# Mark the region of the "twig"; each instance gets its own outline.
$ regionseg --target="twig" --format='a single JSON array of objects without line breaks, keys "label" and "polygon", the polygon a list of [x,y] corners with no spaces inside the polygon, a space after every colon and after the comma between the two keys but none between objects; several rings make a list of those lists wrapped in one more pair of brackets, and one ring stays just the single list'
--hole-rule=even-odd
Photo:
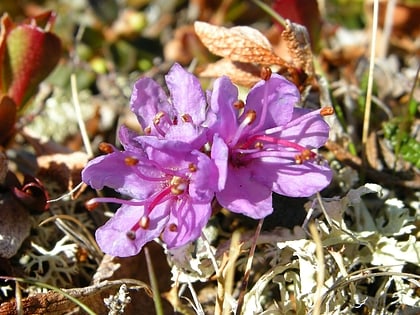
[{"label": "twig", "polygon": [[261,231],[262,225],[263,225],[264,219],[260,219],[257,226],[252,245],[247,262],[243,280],[241,286],[240,294],[238,300],[237,308],[236,313],[237,315],[241,314],[242,309],[244,301],[244,298],[248,284],[252,266],[254,256],[258,237]]}]

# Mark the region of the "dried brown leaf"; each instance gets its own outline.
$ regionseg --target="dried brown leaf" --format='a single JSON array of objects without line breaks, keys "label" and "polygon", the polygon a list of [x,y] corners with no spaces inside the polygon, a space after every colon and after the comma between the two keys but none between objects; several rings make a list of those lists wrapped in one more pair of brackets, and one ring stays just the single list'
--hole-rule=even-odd
[{"label": "dried brown leaf", "polygon": [[59,153],[48,155],[42,155],[37,158],[37,162],[39,167],[38,176],[48,181],[49,180],[57,183],[63,191],[70,190],[81,181],[80,174],[81,171],[88,161],[88,157],[86,153],[80,152],[72,152],[74,153],[63,154]]},{"label": "dried brown leaf", "polygon": [[253,64],[248,63],[233,62],[227,59],[222,59],[214,63],[207,65],[204,69],[199,75],[202,77],[219,77],[223,75],[227,75],[235,84],[241,85],[247,87],[251,87],[261,79],[259,75],[260,73],[260,67]]},{"label": "dried brown leaf", "polygon": [[233,61],[237,61],[247,63],[258,63],[262,65],[286,65],[286,62],[275,54],[269,41],[262,33],[255,29],[247,26],[238,26],[230,28],[212,25],[204,22],[198,21],[194,23],[195,32],[203,43],[213,54],[227,58]]},{"label": "dried brown leaf", "polygon": [[292,57],[293,63],[296,67],[303,70],[309,77],[313,77],[315,75],[313,63],[313,56],[309,36],[307,29],[303,26],[299,24],[293,23],[287,21],[286,29],[281,33],[282,37],[287,43],[288,48],[290,53]]},{"label": "dried brown leaf", "polygon": [[[142,301],[136,300],[137,303],[144,305],[143,300],[147,302],[152,299],[142,291],[139,291],[140,288],[144,289],[148,288],[146,284],[142,284],[140,281],[128,279],[120,279],[122,280],[107,281],[87,287],[62,290],[66,293],[77,299],[82,303],[86,305],[97,314],[107,314],[109,311],[104,303],[104,298],[115,295],[121,285],[126,284],[129,288],[131,294],[135,294],[142,293]],[[69,314],[82,314],[80,308],[73,302],[58,292],[50,291],[46,293],[40,293],[32,295],[26,298],[22,299],[22,308],[24,314],[42,314],[46,315]],[[0,314],[18,314],[16,302],[17,301],[13,300],[9,302],[5,302],[0,305]],[[151,312],[144,312],[144,314],[154,314]],[[149,308],[151,303],[148,303]]]},{"label": "dried brown leaf", "polygon": [[369,164],[373,169],[381,171],[383,168],[382,162],[380,160],[379,156],[377,139],[377,135],[375,132],[371,132],[367,140],[366,146],[365,151],[366,149],[366,154],[367,160]]}]

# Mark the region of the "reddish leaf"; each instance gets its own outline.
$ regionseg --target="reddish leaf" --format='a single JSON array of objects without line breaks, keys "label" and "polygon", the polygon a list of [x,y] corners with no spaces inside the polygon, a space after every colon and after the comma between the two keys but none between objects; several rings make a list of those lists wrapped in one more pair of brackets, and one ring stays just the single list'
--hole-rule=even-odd
[{"label": "reddish leaf", "polygon": [[30,24],[14,25],[8,16],[4,15],[1,21],[1,25],[2,29],[0,37],[0,87],[2,91],[10,96],[15,102],[18,108],[25,104],[35,93],[40,82],[47,77],[57,64],[60,57],[61,43],[58,37],[52,33],[46,32],[35,24]]},{"label": "reddish leaf", "polygon": [[0,145],[7,141],[10,136],[12,135],[14,126],[16,119],[16,111],[17,113],[16,105],[10,97],[6,96],[2,96],[0,99]]}]

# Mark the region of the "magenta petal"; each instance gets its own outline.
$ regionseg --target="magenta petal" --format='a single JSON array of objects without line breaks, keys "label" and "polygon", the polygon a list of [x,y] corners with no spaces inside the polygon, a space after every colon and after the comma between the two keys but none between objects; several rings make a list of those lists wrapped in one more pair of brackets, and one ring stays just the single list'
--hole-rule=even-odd
[{"label": "magenta petal", "polygon": [[147,182],[138,177],[136,173],[133,170],[133,166],[130,166],[125,163],[125,158],[130,157],[136,157],[136,154],[131,152],[117,152],[95,158],[89,162],[82,172],[82,181],[95,189],[101,189],[105,186],[114,189],[120,193],[137,198],[146,198],[155,190],[158,183]]},{"label": "magenta petal", "polygon": [[153,80],[149,78],[141,78],[135,83],[131,97],[130,101],[131,107],[132,112],[137,116],[139,122],[143,129],[151,124],[153,119],[158,112],[162,111],[167,113],[172,114],[172,107],[168,101],[168,97],[160,85]]},{"label": "magenta petal", "polygon": [[218,191],[222,190],[225,186],[227,176],[228,168],[229,149],[225,142],[220,138],[217,133],[213,138],[213,142],[211,152],[211,157],[215,164],[218,170]]},{"label": "magenta petal", "polygon": [[[180,200],[175,207],[177,209],[171,212],[171,215],[169,221],[166,225],[162,238],[169,248],[175,248],[186,244],[191,241],[195,240],[200,236],[203,229],[210,217],[211,213],[211,208],[210,203],[200,204],[191,202],[191,200]],[[170,229],[176,225],[176,229],[172,230]]]},{"label": "magenta petal", "polygon": [[215,81],[213,91],[210,98],[211,112],[217,114],[217,118],[210,127],[210,129],[213,133],[219,133],[225,141],[229,141],[234,135],[237,128],[237,122],[238,110],[234,108],[234,104],[238,99],[238,90],[227,77],[221,77]]},{"label": "magenta petal", "polygon": [[206,106],[206,100],[199,81],[194,75],[186,71],[179,64],[175,63],[165,77],[166,82],[172,98],[173,105],[179,117],[185,114],[190,115],[194,124],[197,125],[201,124],[205,120]]},{"label": "magenta petal", "polygon": [[106,253],[113,256],[124,257],[134,256],[139,253],[144,245],[149,242],[158,237],[166,225],[169,217],[164,207],[155,208],[149,216],[150,222],[148,229],[138,229],[134,240],[127,237],[127,233],[133,226],[144,214],[144,207],[125,206],[123,205],[108,222],[97,230],[95,235],[99,247]]},{"label": "magenta petal", "polygon": [[257,120],[262,117],[263,108],[266,107],[268,111],[261,129],[266,129],[285,124],[291,120],[292,118],[294,107],[300,100],[300,94],[296,86],[280,75],[273,74],[268,81],[260,81],[250,90],[246,102],[246,110],[255,110],[257,114]]},{"label": "magenta petal", "polygon": [[[293,115],[293,119],[283,127],[281,133],[275,133],[274,135],[284,140],[292,141],[304,147],[311,148],[318,148],[326,143],[329,136],[329,125],[325,121],[318,111],[312,111],[305,109],[295,108]],[[297,124],[296,121],[300,121]]]},{"label": "magenta petal", "polygon": [[272,205],[272,196],[271,188],[264,185],[255,180],[249,169],[243,168],[234,168],[230,166],[225,187],[225,189],[220,192],[216,193],[217,199],[222,206],[233,212],[240,213],[255,219],[259,219],[271,214],[273,210]]},{"label": "magenta petal", "polygon": [[140,136],[138,133],[130,129],[126,126],[125,125],[121,125],[120,129],[118,130],[118,134],[119,140],[123,146],[125,150],[130,151],[132,151],[145,157],[146,156],[144,152],[143,148],[140,142],[138,141],[137,141]]},{"label": "magenta petal", "polygon": [[181,123],[177,125],[171,126],[165,136],[166,139],[173,141],[180,141],[182,147],[189,149],[190,148],[200,148],[207,141],[205,132],[203,132],[203,129],[196,126],[190,123]]},{"label": "magenta petal", "polygon": [[[315,163],[304,163],[300,165],[291,163],[288,165],[283,165],[277,174],[277,179],[271,182],[273,183],[272,190],[279,194],[292,197],[308,197],[322,190],[330,183],[332,176],[332,170],[326,165],[319,165]],[[269,181],[265,182],[267,179],[262,176],[257,180],[265,184],[269,184]]]},{"label": "magenta petal", "polygon": [[197,169],[191,176],[189,188],[189,194],[194,201],[201,203],[205,202],[210,203],[214,196],[214,191],[218,190],[217,189],[218,177],[218,171],[213,161],[206,155],[198,151],[194,151],[193,154],[197,159],[196,165]]}]

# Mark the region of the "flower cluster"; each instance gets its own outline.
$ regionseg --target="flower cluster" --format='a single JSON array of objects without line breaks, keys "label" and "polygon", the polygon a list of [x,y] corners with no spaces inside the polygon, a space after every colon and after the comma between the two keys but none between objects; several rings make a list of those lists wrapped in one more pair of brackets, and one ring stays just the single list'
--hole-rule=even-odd
[{"label": "flower cluster", "polygon": [[328,138],[329,128],[322,116],[332,114],[332,108],[311,111],[294,106],[300,101],[300,94],[294,85],[281,76],[267,72],[264,78],[251,89],[245,102],[238,100],[238,90],[226,76],[216,80],[212,91],[204,92],[197,78],[176,63],[165,77],[170,96],[151,78],[141,78],[135,84],[130,102],[132,111],[136,114],[143,131],[141,136],[124,126],[119,129],[119,138],[123,147],[122,151],[109,144],[102,144],[101,148],[106,154],[93,159],[82,172],[82,180],[96,190],[107,186],[130,198],[126,199],[105,197],[89,200],[88,205],[93,206],[100,202],[116,203],[121,205],[115,215],[103,226],[96,231],[96,239],[102,250],[109,254],[122,257],[136,255],[146,243],[158,237],[170,248],[179,247],[198,238],[212,213],[212,202],[215,198],[221,206],[256,219],[263,218],[272,212],[272,191],[288,196],[300,197],[312,195],[329,184],[332,174],[330,168],[313,150],[323,145]]}]

